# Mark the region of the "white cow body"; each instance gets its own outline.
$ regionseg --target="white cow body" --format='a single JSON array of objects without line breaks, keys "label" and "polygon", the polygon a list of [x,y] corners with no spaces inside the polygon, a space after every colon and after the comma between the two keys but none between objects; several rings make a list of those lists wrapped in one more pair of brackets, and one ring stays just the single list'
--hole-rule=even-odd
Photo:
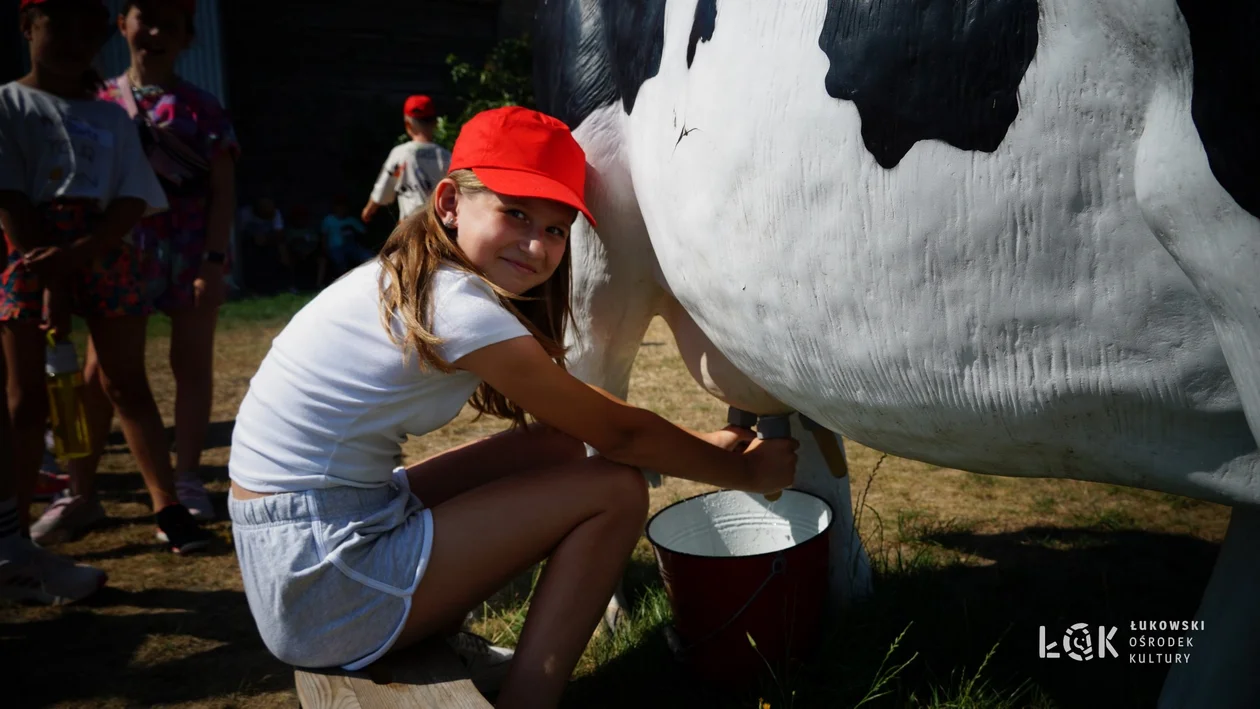
[{"label": "white cow body", "polygon": [[[751,3],[744,13],[723,13],[721,30],[700,49],[689,71],[683,61],[691,8],[681,3],[669,7],[661,72],[641,88],[634,112],[622,121],[625,158],[665,285],[722,353],[773,396],[852,439],[898,455],[961,469],[1009,475],[1060,476],[1161,489],[1220,502],[1260,504],[1260,460],[1203,299],[1146,223],[1135,187],[1143,123],[1161,78],[1140,70],[1087,13],[1074,13],[1075,25],[1044,37],[1021,93],[1022,112],[996,153],[963,152],[941,142],[919,142],[896,168],[885,171],[863,148],[856,109],[801,85],[821,85],[828,63],[810,37],[791,34],[821,24],[821,16],[800,25],[772,22],[783,3]],[[730,81],[727,77],[771,74],[793,68],[781,81]],[[760,33],[762,53],[744,40]],[[696,131],[677,141],[682,126]],[[1081,67],[1106,67],[1095,76]]]},{"label": "white cow body", "polygon": [[[618,101],[590,113],[574,130],[594,169],[590,200],[601,230],[574,229],[575,303],[580,333],[572,359],[576,373],[623,395],[642,332],[654,313],[666,314],[699,381],[728,402],[765,413],[794,409],[856,441],[894,454],[968,471],[1100,481],[1171,492],[1236,506],[1230,537],[1201,611],[1212,637],[1199,639],[1201,662],[1172,671],[1163,698],[1167,706],[1260,706],[1260,681],[1238,663],[1260,659],[1260,615],[1254,602],[1260,591],[1260,347],[1260,219],[1243,209],[1215,179],[1191,115],[1192,63],[1189,31],[1175,2],[1055,0],[1039,2],[1038,47],[1018,89],[1019,113],[994,151],[963,150],[937,140],[917,141],[894,167],[881,166],[864,144],[858,108],[821,90],[830,65],[818,42],[826,1],[719,2],[716,31],[686,60],[697,0],[667,2],[659,70],[640,85],[630,112]],[[847,482],[832,483],[832,505],[848,505]],[[814,467],[801,472],[815,488],[825,475]],[[847,542],[845,562],[861,549]]]}]

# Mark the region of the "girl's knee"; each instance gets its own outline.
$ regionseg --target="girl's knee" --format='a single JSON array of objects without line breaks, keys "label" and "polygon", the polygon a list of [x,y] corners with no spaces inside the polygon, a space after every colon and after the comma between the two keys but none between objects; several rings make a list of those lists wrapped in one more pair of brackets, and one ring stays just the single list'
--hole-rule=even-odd
[{"label": "girl's knee", "polygon": [[153,397],[147,381],[147,377],[141,372],[139,376],[131,374],[120,377],[107,377],[104,382],[104,389],[109,400],[122,415],[126,415],[130,412],[149,407],[153,405]]},{"label": "girl's knee", "polygon": [[638,517],[645,517],[649,507],[649,497],[647,481],[639,468],[605,460],[609,499],[620,509],[633,514]]}]

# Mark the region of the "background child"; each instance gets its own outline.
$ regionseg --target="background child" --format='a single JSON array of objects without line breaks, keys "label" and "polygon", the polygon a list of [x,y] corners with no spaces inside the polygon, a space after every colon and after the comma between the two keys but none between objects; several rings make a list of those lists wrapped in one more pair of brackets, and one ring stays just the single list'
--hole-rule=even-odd
[{"label": "background child", "polygon": [[243,286],[249,292],[260,295],[270,295],[282,290],[296,290],[293,285],[292,263],[285,243],[284,220],[273,199],[261,195],[249,205],[240,208],[237,215],[237,237],[242,260]]},{"label": "background child", "polygon": [[444,148],[432,141],[438,115],[429,96],[416,95],[407,99],[404,106],[404,127],[411,140],[395,147],[386,160],[367,204],[361,213],[362,221],[369,224],[381,206],[391,204],[397,199],[400,222],[422,206],[438,182],[446,175],[452,155]]},{"label": "background child", "polygon": [[[748,435],[732,429],[697,435],[580,382],[563,369],[565,327],[569,320],[569,229],[584,205],[585,156],[563,123],[528,109],[510,108],[480,113],[462,129],[449,173],[423,210],[394,231],[378,258],[333,283],[293,318],[271,347],[242,403],[233,436],[229,507],[247,598],[265,643],[279,658],[296,666],[361,668],[388,652],[449,628],[519,573],[546,557],[515,654],[486,648],[480,657],[511,657],[497,707],[555,706],[642,532],[649,499],[640,466],[706,483],[764,493],[790,485],[795,467],[795,440],[752,442],[744,455],[733,451]],[[479,411],[512,421],[514,430],[452,450],[406,469],[395,469],[406,435],[422,435],[452,420],[467,402]],[[583,442],[603,453],[588,459]],[[527,427],[526,411],[542,423]]]},{"label": "background child", "polygon": [[311,210],[304,205],[299,204],[291,207],[288,211],[285,232],[285,245],[291,264],[295,287],[299,290],[316,290],[322,286],[327,260],[323,252],[321,235],[311,215]]},{"label": "background child", "polygon": [[375,254],[361,245],[356,239],[366,233],[365,225],[356,217],[349,214],[348,199],[339,195],[334,199],[331,212],[322,221],[320,231],[326,255],[333,268],[331,277],[335,278],[347,270],[372,258]]},{"label": "background child", "polygon": [[[198,473],[208,427],[213,390],[213,348],[219,308],[226,298],[225,273],[234,206],[234,163],[240,152],[233,128],[215,97],[175,75],[175,65],[181,53],[189,47],[194,35],[195,0],[126,0],[116,22],[130,49],[131,65],[124,75],[108,81],[98,96],[125,109],[134,121],[169,204],[169,210],[144,218],[132,234],[143,257],[145,279],[153,305],[171,319],[169,360],[176,386],[175,419],[175,482],[178,498],[198,520],[213,520],[215,512]],[[89,342],[85,366],[87,407],[94,455],[70,464],[76,494],[95,502],[95,476],[113,411],[101,387],[94,340]],[[74,516],[56,516],[35,525],[35,538],[74,537],[81,531]]]},{"label": "background child", "polygon": [[[3,422],[0,461],[0,595],[53,603],[82,599],[105,582],[102,573],[58,559],[19,533],[28,523],[28,504],[43,454],[48,405],[44,374],[45,320],[66,336],[70,310],[84,317],[97,346],[99,365],[109,398],[118,409],[125,434],[151,494],[159,528],[166,531],[176,552],[205,546],[208,538],[176,498],[162,422],[148,385],[144,365],[145,326],[147,310],[136,249],[125,238],[145,212],[166,207],[166,199],[144,156],[133,124],[119,107],[94,100],[97,80],[90,64],[107,35],[107,14],[98,0],[21,0],[19,25],[30,46],[32,72],[0,88],[0,226],[5,234],[6,260],[0,278],[0,324],[9,408]],[[90,514],[94,511],[81,505],[64,507],[65,514]]]}]

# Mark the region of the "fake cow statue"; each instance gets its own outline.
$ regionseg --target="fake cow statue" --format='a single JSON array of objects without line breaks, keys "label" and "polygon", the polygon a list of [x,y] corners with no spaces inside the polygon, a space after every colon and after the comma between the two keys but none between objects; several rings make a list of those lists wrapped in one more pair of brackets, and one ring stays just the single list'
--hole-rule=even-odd
[{"label": "fake cow statue", "polygon": [[[1162,692],[1162,707],[1260,707],[1260,219],[1260,2],[1226,0],[542,0],[537,17],[535,80],[540,107],[572,125],[592,164],[590,204],[601,227],[574,231],[575,307],[579,325],[571,364],[577,375],[623,396],[641,336],[654,314],[667,318],[692,373],[709,392],[738,407],[765,415],[797,410],[830,431],[899,456],[980,473],[1075,478],[1160,490],[1232,505],[1230,530],[1199,610],[1194,664],[1173,666]],[[804,444],[797,486],[831,500],[837,512],[833,582],[841,594],[861,595],[868,581],[860,546],[852,537],[848,481],[837,477],[834,439],[793,429]]]}]

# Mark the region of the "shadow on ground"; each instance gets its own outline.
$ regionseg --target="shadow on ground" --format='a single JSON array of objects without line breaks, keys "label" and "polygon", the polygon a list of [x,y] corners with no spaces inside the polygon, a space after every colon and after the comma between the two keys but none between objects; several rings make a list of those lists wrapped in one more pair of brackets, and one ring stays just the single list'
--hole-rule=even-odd
[{"label": "shadow on ground", "polygon": [[[259,639],[242,593],[230,591],[164,590],[128,592],[107,587],[89,602],[63,609],[40,620],[6,625],[0,635],[0,654],[10,656],[4,666],[30,668],[5,681],[5,696],[22,698],[18,707],[42,707],[64,702],[97,703],[113,698],[131,707],[209,700],[280,690],[293,686],[292,671],[269,655]],[[150,656],[162,658],[151,664],[145,661]]]},{"label": "shadow on ground", "polygon": [[[947,695],[978,668],[994,644],[998,646],[982,677],[996,696],[1015,694],[1023,687],[1022,699],[1012,706],[1137,708],[1154,706],[1168,666],[1129,664],[1130,620],[1192,618],[1220,546],[1193,537],[1144,532],[1088,529],[1032,528],[999,534],[942,534],[922,539],[928,546],[965,555],[978,562],[940,566],[893,558],[877,577],[875,597],[848,610],[824,630],[823,646],[810,664],[786,673],[780,668],[778,682],[764,677],[747,689],[705,687],[694,682],[670,655],[660,626],[644,642],[571,685],[564,707],[756,707],[761,697],[777,708],[852,707],[864,698],[890,645],[908,627],[904,640],[889,660],[893,667],[916,657],[885,689],[890,693],[865,706],[933,706],[932,688]],[[1112,643],[1120,656],[1086,662],[1038,658],[1039,626],[1045,625],[1051,641],[1076,622],[1119,627]],[[967,706],[999,706],[993,700]]]},{"label": "shadow on ground", "polygon": [[[650,629],[641,643],[570,684],[563,707],[732,707],[752,709],[762,697],[775,708],[852,707],[865,695],[893,639],[910,627],[890,662],[910,664],[885,688],[890,692],[867,707],[933,706],[932,689],[947,693],[975,671],[995,644],[999,645],[983,676],[995,692],[1008,695],[1023,685],[1028,691],[1016,706],[1119,709],[1154,706],[1167,666],[1128,664],[1129,620],[1192,618],[1219,546],[1193,537],[1144,532],[1089,529],[1032,528],[1003,534],[946,533],[923,537],[921,547],[963,556],[968,562],[942,566],[906,558],[883,561],[874,597],[846,611],[825,629],[825,643],[811,663],[742,689],[699,685],[670,656],[660,624]],[[108,702],[132,707],[200,701],[215,706],[236,706],[257,695],[291,689],[292,673],[262,646],[242,592],[193,588],[129,591],[107,588],[87,604],[42,612],[25,622],[0,625],[0,663],[25,669],[6,684],[5,696],[22,697],[22,707]],[[1120,627],[1113,642],[1121,657],[1081,662],[1038,658],[1038,627],[1044,624],[1051,639],[1076,622]],[[659,585],[654,566],[636,561],[628,571],[628,594],[634,599]],[[525,574],[507,595],[527,595],[530,578]],[[1000,706],[982,701],[968,706]]]}]

